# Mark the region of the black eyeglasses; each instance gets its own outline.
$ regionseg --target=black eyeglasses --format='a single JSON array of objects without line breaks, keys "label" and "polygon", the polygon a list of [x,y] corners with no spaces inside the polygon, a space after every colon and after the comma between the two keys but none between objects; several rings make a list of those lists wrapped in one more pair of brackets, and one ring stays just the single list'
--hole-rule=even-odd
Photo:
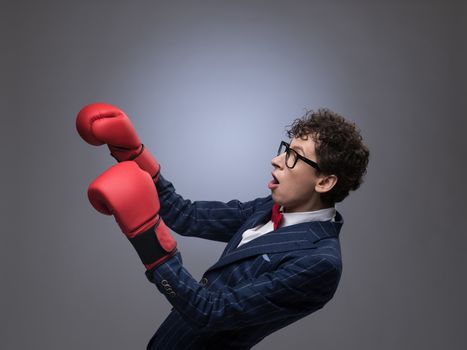
[{"label": "black eyeglasses", "polygon": [[284,141],[281,141],[280,147],[279,147],[277,155],[279,155],[285,152],[286,153],[285,162],[286,166],[291,169],[294,168],[298,160],[299,159],[303,161],[314,168],[318,171],[320,171],[319,165],[315,162],[302,156],[290,147],[290,144]]}]

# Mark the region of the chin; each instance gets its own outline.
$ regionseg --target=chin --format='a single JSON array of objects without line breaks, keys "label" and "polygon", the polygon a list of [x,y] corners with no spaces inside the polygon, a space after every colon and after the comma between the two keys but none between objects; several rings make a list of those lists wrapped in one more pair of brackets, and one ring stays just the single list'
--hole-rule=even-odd
[{"label": "chin", "polygon": [[274,202],[277,202],[277,196],[274,191],[271,191],[271,195]]},{"label": "chin", "polygon": [[272,198],[274,202],[279,204],[281,207],[283,204],[283,198],[280,198],[282,197],[275,192],[272,192]]}]

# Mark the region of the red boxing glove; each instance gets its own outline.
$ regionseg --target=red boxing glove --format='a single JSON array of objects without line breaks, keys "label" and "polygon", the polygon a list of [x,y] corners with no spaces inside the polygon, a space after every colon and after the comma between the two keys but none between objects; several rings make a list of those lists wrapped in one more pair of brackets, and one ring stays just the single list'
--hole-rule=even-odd
[{"label": "red boxing glove", "polygon": [[90,144],[95,146],[107,144],[110,150],[110,154],[119,162],[130,160],[134,161],[144,170],[150,174],[155,183],[158,178],[160,170],[160,166],[157,161],[144,146],[141,142],[130,120],[124,112],[118,108],[109,104],[101,103],[94,103],[83,107],[77,116],[76,123],[77,131],[84,140]]},{"label": "red boxing glove", "polygon": [[147,172],[141,170],[134,162],[125,161],[111,167],[92,182],[88,189],[88,196],[91,203],[96,210],[104,214],[114,216],[121,229],[135,248],[143,263],[148,270],[159,265],[176,253],[176,243],[159,214],[160,205],[156,188],[151,178]]}]

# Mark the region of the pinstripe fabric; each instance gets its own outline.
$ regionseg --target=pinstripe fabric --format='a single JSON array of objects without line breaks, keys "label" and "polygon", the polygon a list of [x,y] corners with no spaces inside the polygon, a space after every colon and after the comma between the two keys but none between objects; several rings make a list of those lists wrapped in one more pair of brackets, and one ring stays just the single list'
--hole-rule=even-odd
[{"label": "pinstripe fabric", "polygon": [[167,298],[173,306],[173,310],[154,335],[147,349],[248,349],[269,334],[323,307],[335,293],[342,271],[340,247],[338,235],[343,222],[341,215],[336,213],[335,222],[309,222],[284,227],[260,237],[237,248],[245,230],[270,220],[271,210],[273,203],[270,196],[243,203],[235,200],[226,203],[214,201],[189,201],[176,194],[173,185],[161,176],[158,182],[157,187],[161,201],[161,215],[167,225],[179,234],[221,241],[228,243],[218,262],[204,272],[203,283],[198,283],[184,267],[180,252],[160,266],[146,273],[147,277]]}]

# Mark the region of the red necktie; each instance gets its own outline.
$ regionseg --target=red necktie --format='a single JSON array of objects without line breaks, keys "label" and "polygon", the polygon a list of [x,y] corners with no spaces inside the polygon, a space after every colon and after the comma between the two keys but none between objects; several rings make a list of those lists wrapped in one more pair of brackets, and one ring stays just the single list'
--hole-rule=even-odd
[{"label": "red necktie", "polygon": [[279,209],[281,207],[276,203],[275,202],[272,208],[272,214],[271,219],[273,223],[274,227],[274,229],[275,231],[278,227],[283,217],[283,216]]}]

